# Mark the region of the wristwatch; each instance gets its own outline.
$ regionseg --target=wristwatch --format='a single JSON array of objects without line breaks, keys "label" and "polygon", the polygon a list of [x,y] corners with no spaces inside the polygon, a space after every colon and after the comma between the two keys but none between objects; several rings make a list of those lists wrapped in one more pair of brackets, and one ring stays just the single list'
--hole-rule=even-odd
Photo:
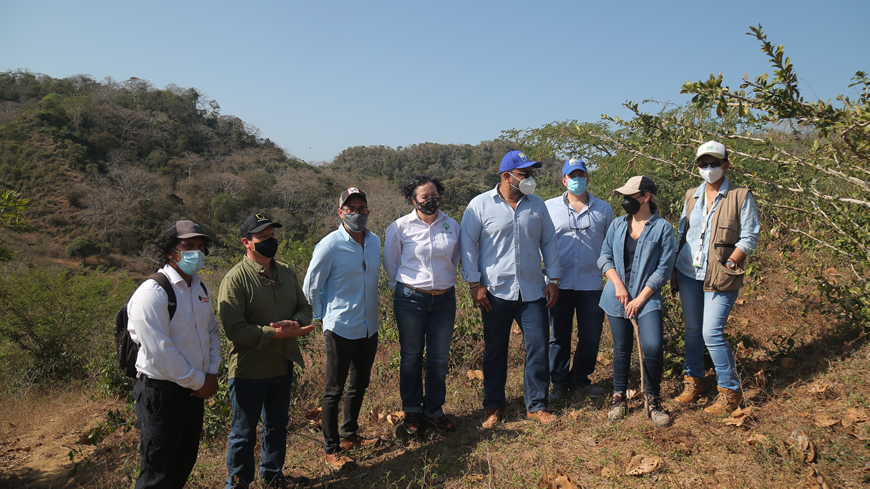
[{"label": "wristwatch", "polygon": [[550,279],[549,280],[549,284],[554,284],[558,287],[560,286],[560,282],[561,283],[559,278],[552,278]]},{"label": "wristwatch", "polygon": [[732,270],[734,270],[737,268],[737,264],[733,260],[729,258],[724,265],[728,268]]}]

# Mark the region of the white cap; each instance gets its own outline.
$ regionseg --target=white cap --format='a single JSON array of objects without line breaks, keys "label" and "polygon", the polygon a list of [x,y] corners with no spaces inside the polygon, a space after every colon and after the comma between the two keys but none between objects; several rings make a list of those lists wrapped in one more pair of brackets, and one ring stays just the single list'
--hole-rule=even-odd
[{"label": "white cap", "polygon": [[703,144],[699,147],[697,151],[696,160],[704,155],[710,155],[715,157],[721,160],[727,159],[727,151],[724,145],[718,142],[714,141],[710,141]]}]

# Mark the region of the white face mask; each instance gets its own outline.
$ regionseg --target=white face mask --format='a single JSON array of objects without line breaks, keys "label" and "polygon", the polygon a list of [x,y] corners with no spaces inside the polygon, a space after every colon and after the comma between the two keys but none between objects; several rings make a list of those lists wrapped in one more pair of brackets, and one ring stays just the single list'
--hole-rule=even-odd
[{"label": "white face mask", "polygon": [[[527,178],[520,180],[518,187],[513,187],[518,189],[522,194],[526,195],[533,194],[536,188],[536,182],[533,177],[527,177]],[[519,178],[511,174],[509,175],[514,178]]]},{"label": "white face mask", "polygon": [[716,182],[721,179],[724,173],[724,169],[721,167],[716,168],[707,166],[707,168],[699,168],[699,174],[707,183],[712,184]]}]

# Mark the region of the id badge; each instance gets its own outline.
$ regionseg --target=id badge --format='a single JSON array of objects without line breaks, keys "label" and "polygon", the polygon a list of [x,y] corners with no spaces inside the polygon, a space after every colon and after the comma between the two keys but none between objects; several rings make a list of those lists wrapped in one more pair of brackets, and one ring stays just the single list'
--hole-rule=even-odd
[{"label": "id badge", "polygon": [[697,268],[701,268],[702,267],[705,260],[704,259],[704,254],[699,250],[694,254],[693,261],[693,266]]}]

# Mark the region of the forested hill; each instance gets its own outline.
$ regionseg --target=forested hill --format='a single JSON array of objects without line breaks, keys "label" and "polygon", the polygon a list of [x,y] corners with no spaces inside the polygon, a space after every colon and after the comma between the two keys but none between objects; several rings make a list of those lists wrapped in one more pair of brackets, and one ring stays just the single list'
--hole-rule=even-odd
[{"label": "forested hill", "polygon": [[14,189],[30,202],[24,214],[29,223],[64,245],[79,236],[88,236],[107,252],[135,255],[171,221],[182,217],[196,220],[218,236],[232,236],[243,217],[255,211],[266,211],[285,224],[285,237],[311,241],[318,239],[335,226],[335,202],[342,186],[360,185],[372,195],[374,213],[372,229],[379,231],[408,208],[396,190],[404,176],[425,171],[447,181],[450,194],[445,197],[448,208],[459,212],[471,197],[497,182],[496,170],[499,159],[512,146],[504,141],[491,141],[473,145],[443,145],[427,143],[394,149],[381,146],[348,148],[333,163],[317,167],[306,164],[259,134],[258,129],[234,116],[221,114],[219,104],[194,89],[171,85],[159,90],[143,79],[96,81],[84,74],[61,79],[23,71],[0,72],[0,190]]}]

